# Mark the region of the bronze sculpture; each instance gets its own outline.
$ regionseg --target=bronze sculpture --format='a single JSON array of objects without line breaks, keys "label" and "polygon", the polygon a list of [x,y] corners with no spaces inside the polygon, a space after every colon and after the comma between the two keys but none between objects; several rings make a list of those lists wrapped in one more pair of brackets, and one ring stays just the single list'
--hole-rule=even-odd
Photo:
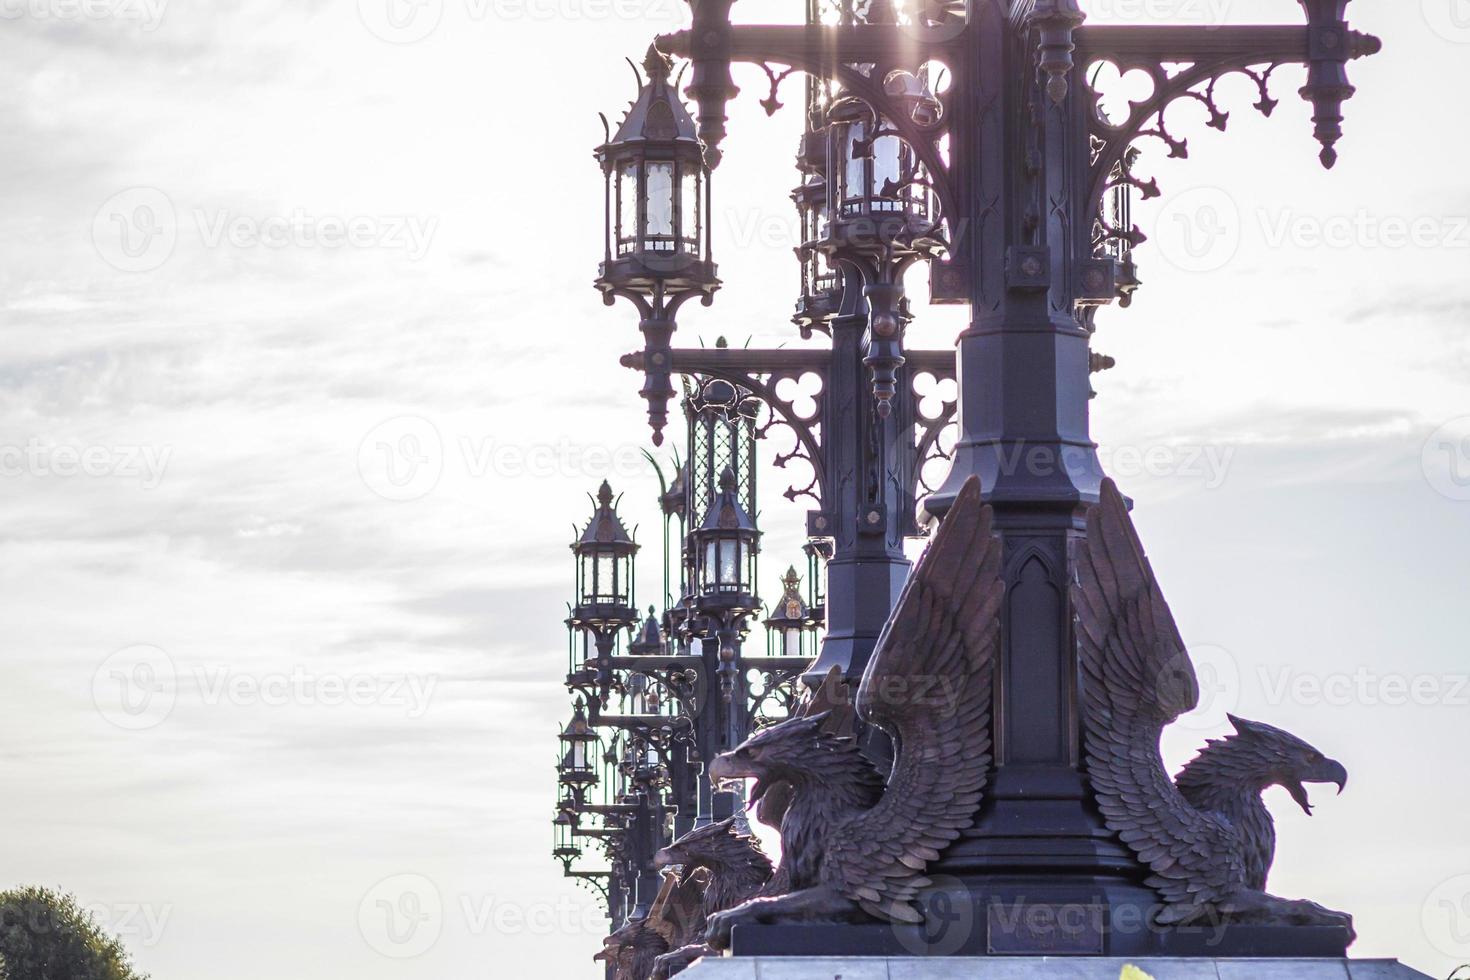
[{"label": "bronze sculpture", "polygon": [[700,871],[682,875],[666,872],[658,895],[645,917],[631,920],[604,939],[603,949],[592,959],[613,963],[613,980],[647,980],[653,971],[657,958],[687,941],[703,925],[702,898],[707,876]]},{"label": "bronze sculpture", "polygon": [[[692,831],[655,856],[657,866],[681,866],[684,876],[699,870],[709,875],[703,906],[706,917],[735,907],[757,896],[778,896],[790,891],[787,876],[776,871],[755,838],[738,833],[735,818]],[[849,689],[838,668],[831,669],[817,688],[809,692],[794,712],[793,717],[821,716],[821,729],[836,737],[852,737],[856,720]],[[769,786],[750,803],[760,822],[779,830],[795,792],[791,784],[783,782]],[[691,940],[688,944],[657,958],[650,980],[664,980],[680,972],[697,959],[717,952],[705,942]]]},{"label": "bronze sculpture", "polygon": [[852,919],[864,913],[893,922],[918,922],[922,917],[911,903],[925,885],[924,868],[973,821],[991,763],[990,730],[991,683],[1000,634],[1001,545],[992,532],[990,508],[981,503],[978,479],[969,480],[907,583],[859,687],[856,708],[864,720],[885,730],[895,740],[895,759],[887,783],[860,752],[854,740],[825,731],[828,713],[795,717],[761,731],[713,761],[709,775],[716,782],[753,778],[752,799],[757,804],[768,790],[787,782],[793,793],[781,821],[782,857],[779,872],[787,893],[761,896],[710,917],[707,939],[716,949],[726,946],[735,925],[775,921]]},{"label": "bronze sculpture", "polygon": [[773,865],[754,838],[741,833],[734,816],[722,821],[690,832],[655,856],[656,867],[678,866],[681,882],[701,872],[705,877],[699,916],[669,953],[659,956],[651,972],[652,980],[660,980],[675,975],[697,959],[713,951],[701,941],[708,916],[740,905],[762,891],[772,879]]},{"label": "bronze sculpture", "polygon": [[1345,925],[1352,936],[1350,916],[1308,902],[1280,899],[1264,891],[1275,847],[1274,826],[1260,794],[1271,785],[1281,785],[1308,814],[1312,813],[1304,783],[1335,783],[1341,792],[1347,777],[1344,767],[1301,740],[1271,726],[1230,717],[1237,733],[1210,742],[1173,782],[1162,764],[1158,743],[1163,728],[1198,704],[1198,688],[1193,667],[1118,489],[1110,479],[1103,484],[1100,502],[1089,510],[1086,542],[1079,545],[1073,596],[1085,699],[1085,749],[1088,777],[1107,824],[1153,872],[1148,883],[1163,899],[1159,924],[1187,923],[1212,914],[1222,920],[1288,925]]}]

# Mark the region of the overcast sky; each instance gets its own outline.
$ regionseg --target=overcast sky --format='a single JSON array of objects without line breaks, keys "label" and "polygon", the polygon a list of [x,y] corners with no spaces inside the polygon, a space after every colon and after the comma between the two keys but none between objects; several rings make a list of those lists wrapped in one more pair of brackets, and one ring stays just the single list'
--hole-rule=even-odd
[{"label": "overcast sky", "polygon": [[[177,0],[0,0],[0,466],[0,589],[6,608],[0,710],[0,885],[59,885],[92,906],[158,980],[471,980],[527,970],[548,977],[588,976],[602,921],[549,857],[555,732],[562,717],[569,527],[607,476],[648,544],[658,535],[637,378],[615,364],[638,340],[630,309],[605,310],[589,285],[600,253],[601,183],[589,151],[634,92],[625,57],[684,20],[677,0]],[[1178,110],[1191,160],[1146,159],[1165,196],[1139,209],[1143,287],[1132,310],[1104,312],[1096,345],[1120,364],[1098,380],[1094,432],[1126,493],[1206,683],[1205,706],[1168,737],[1173,763],[1223,728],[1226,709],[1291,729],[1346,763],[1353,779],[1309,820],[1273,790],[1282,843],[1272,890],[1358,913],[1359,955],[1396,956],[1440,977],[1470,956],[1470,695],[1465,593],[1470,574],[1470,193],[1464,175],[1470,6],[1447,0],[1358,0],[1356,23],[1385,37],[1385,54],[1357,66],[1339,168],[1321,172],[1296,69],[1279,72],[1275,118],[1256,117],[1249,86],[1226,86],[1230,134],[1205,130],[1194,106]],[[789,190],[798,113],[762,114],[760,76],[746,73],[716,187],[716,252],[728,285],[712,309],[689,309],[680,337],[799,344],[786,322],[795,287]],[[1100,20],[1298,22],[1290,0],[1114,0],[1086,4]],[[769,582],[797,555],[800,516],[765,486]],[[920,305],[913,343],[946,346],[962,321]],[[740,19],[795,19],[791,4],[741,0]]]}]

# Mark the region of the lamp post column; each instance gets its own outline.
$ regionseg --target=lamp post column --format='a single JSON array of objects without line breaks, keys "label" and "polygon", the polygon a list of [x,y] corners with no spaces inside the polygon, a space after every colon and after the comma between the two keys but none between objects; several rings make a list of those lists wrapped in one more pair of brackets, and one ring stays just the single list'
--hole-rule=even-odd
[{"label": "lamp post column", "polygon": [[[957,129],[959,196],[973,232],[964,256],[973,319],[958,341],[960,429],[952,471],[923,509],[941,518],[968,477],[978,475],[1004,544],[1007,596],[1003,614],[1003,646],[994,692],[996,768],[974,829],[947,851],[934,870],[961,878],[976,902],[1068,903],[1098,910],[1152,900],[1135,859],[1106,830],[1087,789],[1081,763],[1078,679],[1068,590],[1071,548],[1083,532],[1086,507],[1097,500],[1103,473],[1089,431],[1090,366],[1089,330],[1079,316],[1073,284],[1079,275],[1073,229],[1091,222],[1080,182],[1088,171],[1088,139],[1081,86],[1074,71],[1069,92],[1047,70],[1048,59],[1062,46],[1055,32],[1076,23],[1065,3],[1040,0],[1030,22],[1010,22],[997,3],[980,4],[956,78],[963,126]],[[1015,952],[1031,951],[1046,938],[1015,935]]]},{"label": "lamp post column", "polygon": [[888,418],[879,417],[871,392],[871,381],[864,360],[864,334],[869,319],[865,307],[832,318],[832,359],[824,397],[823,451],[831,496],[824,509],[809,516],[808,531],[812,536],[832,538],[832,554],[827,563],[826,631],[819,656],[805,676],[809,684],[819,682],[833,666],[840,666],[852,685],[858,682],[912,566],[903,549],[905,535],[913,533],[912,503],[898,488],[912,485],[905,469],[913,464],[899,441],[899,433],[912,432],[913,408],[906,370],[899,367],[899,387]]}]

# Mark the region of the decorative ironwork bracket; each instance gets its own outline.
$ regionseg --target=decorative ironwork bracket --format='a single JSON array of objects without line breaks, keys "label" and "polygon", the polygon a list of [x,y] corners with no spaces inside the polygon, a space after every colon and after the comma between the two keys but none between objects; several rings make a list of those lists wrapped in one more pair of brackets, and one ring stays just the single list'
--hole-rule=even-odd
[{"label": "decorative ironwork bracket", "polygon": [[1330,169],[1338,158],[1335,146],[1342,134],[1342,105],[1354,92],[1346,77],[1346,62],[1377,53],[1383,47],[1379,38],[1349,29],[1344,17],[1347,0],[1301,0],[1309,15],[1308,27],[1222,27],[1207,31],[1187,27],[1131,26],[1084,27],[1077,30],[1077,59],[1084,67],[1109,62],[1121,72],[1140,70],[1150,75],[1154,88],[1148,98],[1131,103],[1126,119],[1112,124],[1101,111],[1101,95],[1089,84],[1091,134],[1094,142],[1089,199],[1102,232],[1096,244],[1101,252],[1108,243],[1120,243],[1127,249],[1145,240],[1137,227],[1121,228],[1111,224],[1105,211],[1108,194],[1121,186],[1136,189],[1146,199],[1159,195],[1156,181],[1139,179],[1132,173],[1132,150],[1139,139],[1153,138],[1163,142],[1172,158],[1188,156],[1188,141],[1171,134],[1165,114],[1176,101],[1194,100],[1206,107],[1210,127],[1224,132],[1230,117],[1215,100],[1218,82],[1233,74],[1245,75],[1256,84],[1260,97],[1253,107],[1268,117],[1279,103],[1270,90],[1271,77],[1281,65],[1299,63],[1308,66],[1308,81],[1299,93],[1314,106],[1315,136],[1322,145],[1321,160]]},{"label": "decorative ironwork bracket", "polygon": [[[792,502],[804,496],[812,499],[820,510],[830,498],[822,444],[823,406],[822,392],[811,396],[816,408],[807,414],[799,410],[794,399],[783,397],[779,390],[783,381],[799,382],[803,377],[816,376],[825,390],[830,383],[831,353],[825,350],[733,349],[669,349],[666,363],[671,373],[717,378],[749,390],[769,408],[770,416],[757,427],[757,438],[766,438],[777,425],[791,431],[795,442],[789,451],[776,454],[775,464],[783,469],[794,460],[801,460],[811,468],[812,478],[804,487],[790,486],[783,495]],[[936,457],[948,457],[939,446],[939,434],[955,420],[957,403],[945,400],[938,415],[926,416],[915,409],[915,486],[907,489],[915,493],[922,484],[923,465]],[[903,364],[911,379],[927,374],[939,381],[956,380],[955,353],[951,350],[906,350]],[[622,356],[622,366],[643,371],[648,356],[643,351]]]}]

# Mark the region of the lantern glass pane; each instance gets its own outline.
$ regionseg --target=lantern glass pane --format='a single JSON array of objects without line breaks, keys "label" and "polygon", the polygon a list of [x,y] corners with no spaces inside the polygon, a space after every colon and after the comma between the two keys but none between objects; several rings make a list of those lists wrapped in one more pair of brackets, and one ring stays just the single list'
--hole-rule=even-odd
[{"label": "lantern glass pane", "polygon": [[617,234],[620,255],[632,250],[637,228],[637,175],[638,167],[636,162],[628,162],[620,168],[618,178],[618,201]]},{"label": "lantern glass pane", "polygon": [[697,252],[700,238],[699,179],[698,171],[684,173],[681,178],[680,225],[680,233],[690,250]]},{"label": "lantern glass pane", "polygon": [[[897,136],[882,136],[874,141],[872,152],[873,172],[872,193],[875,197],[884,196],[885,182],[892,181],[895,185],[901,178],[902,143]],[[889,197],[899,197],[901,192],[895,191],[890,192]]]},{"label": "lantern glass pane", "polygon": [[610,554],[602,553],[597,555],[596,564],[596,595],[599,600],[606,601],[612,600],[616,598],[614,573],[615,557]]},{"label": "lantern glass pane", "polygon": [[847,200],[863,196],[866,185],[866,159],[858,154],[856,144],[864,137],[864,125],[860,122],[853,122],[848,125],[846,132],[846,142],[843,152],[843,157],[845,164],[844,195]]},{"label": "lantern glass pane", "polygon": [[712,587],[718,585],[719,549],[718,539],[711,539],[706,542],[701,578],[707,587]]},{"label": "lantern glass pane", "polygon": [[720,551],[719,580],[722,585],[732,589],[739,586],[741,579],[743,553],[744,549],[738,541],[730,540],[723,540]]},{"label": "lantern glass pane", "polygon": [[587,767],[587,760],[586,743],[578,741],[573,743],[572,750],[572,765],[575,770],[585,770]]},{"label": "lantern glass pane", "polygon": [[783,631],[783,651],[785,656],[796,657],[801,655],[802,630],[798,628],[788,628]]},{"label": "lantern glass pane", "polygon": [[674,195],[672,162],[649,162],[646,166],[646,210],[645,233],[649,236],[672,236],[674,232]]}]

